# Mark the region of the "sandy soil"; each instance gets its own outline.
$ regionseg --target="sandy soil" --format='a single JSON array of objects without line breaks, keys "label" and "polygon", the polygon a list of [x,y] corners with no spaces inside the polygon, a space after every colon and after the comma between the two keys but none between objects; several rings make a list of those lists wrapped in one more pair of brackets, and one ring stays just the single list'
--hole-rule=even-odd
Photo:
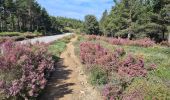
[{"label": "sandy soil", "polygon": [[87,81],[87,78],[82,69],[82,66],[78,58],[75,56],[74,51],[74,47],[72,43],[77,40],[77,37],[74,38],[70,40],[72,41],[68,44],[67,45],[67,49],[61,54],[60,61],[57,65],[58,65],[55,72],[53,73],[48,85],[44,92],[40,98],[40,100],[102,100],[101,96],[100,95],[96,90],[96,89],[91,86]]}]

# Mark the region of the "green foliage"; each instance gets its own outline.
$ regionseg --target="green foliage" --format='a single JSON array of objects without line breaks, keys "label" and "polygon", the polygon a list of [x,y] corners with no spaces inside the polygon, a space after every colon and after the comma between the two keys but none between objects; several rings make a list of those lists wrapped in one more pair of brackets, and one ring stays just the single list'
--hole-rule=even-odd
[{"label": "green foliage", "polygon": [[69,43],[71,38],[74,36],[68,36],[66,37],[65,37],[61,39],[56,41],[49,46],[49,50],[54,56],[58,56],[65,50],[67,43]]},{"label": "green foliage", "polygon": [[22,34],[18,32],[0,32],[0,36],[7,36],[11,37],[14,36],[18,36]]},{"label": "green foliage", "polygon": [[64,27],[68,27],[73,29],[77,29],[83,27],[83,25],[82,21],[75,19],[63,17],[56,17],[56,21],[62,25]]},{"label": "green foliage", "polygon": [[75,48],[74,51],[75,55],[78,56],[79,56],[80,52],[80,44],[82,41],[86,41],[85,40],[84,36],[80,35],[78,35],[77,39],[78,40],[73,43]]},{"label": "green foliage", "polygon": [[85,26],[84,24],[85,28],[85,32],[88,34],[99,34],[99,24],[95,16],[91,15],[86,15],[85,18],[85,23],[84,21]]},{"label": "green foliage", "polygon": [[43,8],[38,4],[36,0],[0,0],[0,32],[7,32],[5,31],[14,32],[12,31],[21,32],[27,32],[27,31],[31,32],[38,31],[35,33],[39,32],[44,34],[42,35],[51,35],[51,33],[59,34],[59,33],[63,32],[64,28],[65,27],[69,27],[75,29],[82,27],[82,22],[79,20],[68,18],[60,17],[56,17],[58,18],[49,15],[45,8]]},{"label": "green foliage", "polygon": [[36,30],[32,33],[34,34],[37,35],[43,35],[41,33]]},{"label": "green foliage", "polygon": [[[45,33],[50,31],[50,27],[48,26],[51,26],[50,19],[50,18],[46,10],[41,8],[39,4],[34,0],[1,0],[2,5],[0,5],[1,10],[0,15],[0,20],[1,18],[0,25],[1,23],[0,31],[13,31],[24,32],[29,31],[33,32],[35,30],[45,32]],[[28,17],[23,17],[26,16]]]},{"label": "green foliage", "polygon": [[93,85],[103,85],[107,83],[107,76],[106,72],[101,69],[98,67],[93,67],[90,72],[90,78],[89,76],[90,80],[90,83]]},{"label": "green foliage", "polygon": [[165,35],[169,33],[168,28],[168,27],[170,23],[170,14],[169,16],[170,9],[169,11],[170,6],[170,2],[167,0],[121,0],[119,3],[118,0],[114,0],[115,4],[116,4],[112,9],[110,13],[105,18],[106,12],[104,12],[103,17],[101,21],[102,21],[101,29],[102,29],[104,33],[102,33],[108,36],[113,36],[127,38],[139,38],[148,37],[157,41],[158,42],[168,39],[168,35]]},{"label": "green foliage", "polygon": [[[107,32],[106,31],[104,27],[105,25],[104,21],[105,21],[108,15],[108,13],[106,9],[103,13],[102,17],[99,24],[100,24],[100,28],[103,33]],[[105,33],[105,35],[106,35],[106,34]]]},{"label": "green foliage", "polygon": [[49,49],[52,53],[54,55],[58,56],[63,52],[66,47],[66,43],[63,41],[59,41],[61,40],[55,42],[51,45],[50,45]]},{"label": "green foliage", "polygon": [[128,87],[125,91],[123,96],[123,100],[130,99],[146,100],[158,99],[163,100],[168,100],[170,97],[170,92],[166,85],[163,84],[161,80],[160,80],[155,77],[151,77],[151,78],[147,80],[143,78],[138,78],[134,80],[130,86],[128,86]]}]

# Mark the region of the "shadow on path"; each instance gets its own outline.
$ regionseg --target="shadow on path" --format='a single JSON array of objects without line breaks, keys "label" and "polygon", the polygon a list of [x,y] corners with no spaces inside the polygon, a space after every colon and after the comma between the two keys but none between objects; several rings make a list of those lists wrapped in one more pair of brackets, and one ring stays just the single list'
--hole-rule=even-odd
[{"label": "shadow on path", "polygon": [[67,68],[66,70],[67,66],[63,66],[63,59],[59,59],[57,63],[55,64],[56,66],[55,70],[51,75],[51,76],[48,81],[46,88],[44,90],[40,95],[38,99],[39,100],[58,100],[60,98],[64,97],[64,95],[68,94],[72,94],[73,90],[71,89],[69,89],[69,87],[75,85],[74,83],[64,83],[63,80],[65,80],[69,79],[69,76],[72,72],[72,70],[67,70]]}]

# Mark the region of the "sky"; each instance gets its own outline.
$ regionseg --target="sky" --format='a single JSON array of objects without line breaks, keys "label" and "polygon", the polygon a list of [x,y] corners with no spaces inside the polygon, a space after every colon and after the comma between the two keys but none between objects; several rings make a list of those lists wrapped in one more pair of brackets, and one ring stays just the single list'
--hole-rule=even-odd
[{"label": "sky", "polygon": [[78,19],[83,20],[85,15],[90,14],[91,14],[95,15],[98,19],[98,21],[101,17],[103,12],[107,9],[109,12],[114,4],[113,1],[114,0],[37,0],[37,1],[42,7],[46,8],[46,9],[50,15],[55,16],[60,16],[65,17],[74,18]]}]

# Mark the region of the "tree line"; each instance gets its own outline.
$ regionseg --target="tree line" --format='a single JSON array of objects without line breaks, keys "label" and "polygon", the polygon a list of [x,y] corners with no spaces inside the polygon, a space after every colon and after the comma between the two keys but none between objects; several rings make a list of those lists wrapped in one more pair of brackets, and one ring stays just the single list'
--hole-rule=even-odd
[{"label": "tree line", "polygon": [[96,17],[92,15],[87,15],[85,18],[85,32],[89,34],[98,34],[107,36],[118,37],[133,39],[139,38],[148,37],[158,42],[165,40],[167,40],[170,33],[170,0],[114,0],[115,6],[113,6],[111,11],[108,14],[107,10],[105,11],[104,12],[102,17],[100,21],[98,23]]},{"label": "tree line", "polygon": [[[0,32],[4,32],[8,31],[13,32],[13,31],[18,32],[27,32],[27,31],[31,32],[36,31],[44,33],[46,35],[50,33],[58,33],[62,32],[62,31],[66,25],[69,27],[74,28],[78,28],[81,23],[81,21],[74,19],[66,18],[62,17],[58,17],[50,16],[46,10],[46,9],[41,7],[36,0],[0,0]],[[66,23],[67,22],[69,23]]]}]

